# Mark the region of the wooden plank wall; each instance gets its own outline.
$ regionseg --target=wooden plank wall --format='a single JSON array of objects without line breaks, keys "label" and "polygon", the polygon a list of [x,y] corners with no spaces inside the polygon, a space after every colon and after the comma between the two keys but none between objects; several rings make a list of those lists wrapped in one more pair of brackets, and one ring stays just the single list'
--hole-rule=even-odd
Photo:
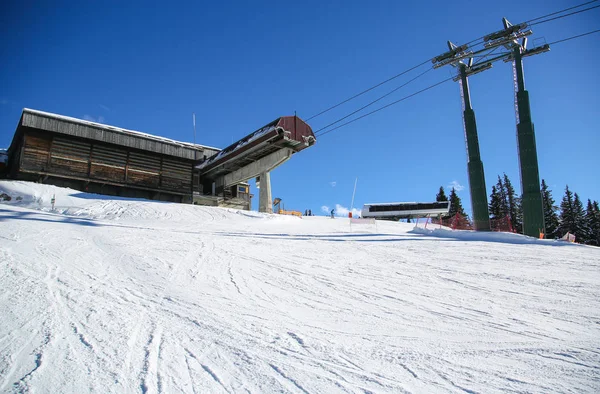
[{"label": "wooden plank wall", "polygon": [[26,136],[23,146],[23,152],[21,162],[21,168],[32,171],[46,171],[49,166],[49,154],[51,142],[51,139],[46,138],[42,135],[32,133]]},{"label": "wooden plank wall", "polygon": [[74,175],[78,177],[88,177],[89,161],[91,149],[91,144],[85,141],[73,140],[61,137],[55,137],[52,142],[50,154],[50,171],[56,173],[67,175]]},{"label": "wooden plank wall", "polygon": [[125,183],[125,178],[128,153],[125,149],[117,149],[101,145],[94,145],[92,150],[90,174],[90,178],[106,180],[112,180],[121,183]]},{"label": "wooden plank wall", "polygon": [[127,183],[138,185],[151,188],[159,188],[160,184],[160,179],[161,157],[148,153],[130,152],[127,171]]},{"label": "wooden plank wall", "polygon": [[79,179],[88,179],[92,181],[99,181],[126,186],[134,186],[161,191],[169,191],[187,194],[191,192],[192,178],[192,162],[149,152],[141,152],[124,147],[99,143],[46,133],[38,133],[29,131],[24,134],[23,156],[21,162],[21,169],[31,172],[69,176]]},{"label": "wooden plank wall", "polygon": [[183,189],[190,190],[192,185],[192,179],[190,165],[179,160],[168,158],[170,157],[163,157],[161,176],[161,187],[170,190],[179,190]]}]

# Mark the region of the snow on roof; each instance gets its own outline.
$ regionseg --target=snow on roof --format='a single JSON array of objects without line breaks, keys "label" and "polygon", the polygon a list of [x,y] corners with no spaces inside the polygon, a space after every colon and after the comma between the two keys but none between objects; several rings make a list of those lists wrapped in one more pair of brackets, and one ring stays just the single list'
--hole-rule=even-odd
[{"label": "snow on roof", "polygon": [[91,126],[96,128],[100,128],[105,130],[109,130],[125,134],[128,134],[169,144],[174,145],[187,147],[193,149],[209,149],[218,151],[222,150],[219,148],[186,142],[177,141],[172,139],[145,133],[138,131],[121,128],[104,124],[61,115],[37,110],[26,108],[22,111],[38,115],[74,123]]},{"label": "snow on roof", "polygon": [[254,132],[248,136],[238,141],[236,145],[232,145],[222,150],[217,154],[212,156],[195,167],[197,169],[201,169],[212,163],[217,160],[230,154],[236,151],[251,142],[276,129],[278,127],[272,123]]},{"label": "snow on roof", "polygon": [[438,201],[434,202],[396,202],[376,203],[371,203],[365,204],[363,205],[376,206],[382,206],[393,205],[412,204],[426,204],[443,203],[450,202],[448,201]]}]

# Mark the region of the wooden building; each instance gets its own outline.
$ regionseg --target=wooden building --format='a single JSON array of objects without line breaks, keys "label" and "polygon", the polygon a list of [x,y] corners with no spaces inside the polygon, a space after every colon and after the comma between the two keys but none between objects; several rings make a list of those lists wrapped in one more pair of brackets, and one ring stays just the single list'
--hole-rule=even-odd
[{"label": "wooden building", "polygon": [[[198,173],[194,174],[194,165],[220,151],[219,149],[188,143],[180,142],[143,133],[30,109],[24,109],[8,152],[7,178],[49,183],[94,193],[191,203],[196,195],[202,194],[201,185]],[[250,208],[249,194],[247,200]]]}]

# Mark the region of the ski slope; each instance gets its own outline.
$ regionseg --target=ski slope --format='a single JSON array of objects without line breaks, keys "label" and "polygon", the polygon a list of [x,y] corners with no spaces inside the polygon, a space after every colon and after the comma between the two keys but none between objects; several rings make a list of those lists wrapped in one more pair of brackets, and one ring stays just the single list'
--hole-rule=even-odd
[{"label": "ski slope", "polygon": [[[350,227],[347,219],[283,217],[236,210],[106,197],[46,185],[1,181],[0,190],[13,198],[0,204],[0,392],[79,393],[226,393],[249,392],[332,393],[559,392],[592,393],[600,391],[600,249],[508,234],[479,234],[433,230],[414,230],[412,224],[384,222]],[[56,195],[56,208],[51,211],[50,198]]]}]

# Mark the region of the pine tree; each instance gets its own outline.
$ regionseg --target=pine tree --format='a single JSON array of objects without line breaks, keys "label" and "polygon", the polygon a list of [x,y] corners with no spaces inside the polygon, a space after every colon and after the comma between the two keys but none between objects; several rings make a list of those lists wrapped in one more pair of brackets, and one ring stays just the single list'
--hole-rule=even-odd
[{"label": "pine tree", "polygon": [[444,201],[448,201],[448,199],[445,193],[443,186],[440,186],[440,188],[438,193],[436,196],[436,202]]},{"label": "pine tree", "polygon": [[[443,186],[440,186],[438,193],[436,195],[436,202],[448,201],[448,198],[445,193]],[[441,218],[443,219],[447,219],[450,217],[448,213],[447,215],[442,215]]]},{"label": "pine tree", "polygon": [[500,194],[497,189],[495,185],[492,188],[492,192],[490,196],[489,211],[490,215],[490,219],[496,220],[500,219],[504,217],[502,211],[502,203]]},{"label": "pine tree", "polygon": [[585,242],[587,244],[595,246],[598,246],[598,233],[597,235],[598,228],[598,224],[597,222],[599,218],[597,213],[595,212],[593,203],[589,198],[587,202],[587,207],[585,217],[585,226],[587,234]]},{"label": "pine tree", "polygon": [[576,221],[575,214],[575,210],[573,200],[573,193],[569,189],[567,184],[565,191],[565,194],[561,202],[560,207],[561,211],[559,219],[560,225],[559,223],[558,235],[561,237],[565,235],[568,232],[575,235]]},{"label": "pine tree", "polygon": [[516,193],[507,175],[504,172],[504,185],[506,196],[506,202],[508,210],[507,214],[508,214],[510,220],[514,231],[518,233],[522,233],[522,224],[519,219],[519,214],[518,212],[519,208]]},{"label": "pine tree", "polygon": [[545,225],[546,229],[546,238],[551,239],[557,238],[559,236],[558,232],[559,226],[559,220],[558,216],[556,212],[558,208],[555,204],[555,202],[551,194],[551,192],[544,180],[542,178],[541,188],[543,204]]},{"label": "pine tree", "polygon": [[593,205],[594,216],[595,218],[592,227],[593,236],[595,240],[595,244],[596,246],[600,246],[600,208],[598,202],[599,201],[594,201],[592,205]]},{"label": "pine tree", "polygon": [[517,232],[522,234],[523,232],[523,215],[522,198],[522,194],[515,200],[517,215],[516,221],[518,224]]},{"label": "pine tree", "polygon": [[466,214],[462,205],[460,197],[457,194],[454,187],[451,189],[450,198],[450,210],[449,214],[451,217],[456,215],[457,213],[461,216],[468,218],[468,215]]},{"label": "pine tree", "polygon": [[499,175],[498,178],[498,182],[496,186],[498,194],[499,194],[500,206],[501,207],[500,212],[502,217],[506,217],[509,213],[509,209],[506,189],[505,185],[502,180],[502,179]]},{"label": "pine tree", "polygon": [[[496,185],[492,187],[492,193],[490,196],[489,210],[491,214],[492,226],[495,230],[504,231],[516,231],[521,232],[522,228],[519,213],[519,201],[508,177],[504,173],[504,179],[498,175],[498,181]],[[509,221],[513,225],[509,227]]]},{"label": "pine tree", "polygon": [[589,233],[585,225],[585,212],[582,201],[580,199],[577,193],[574,193],[574,200],[573,200],[575,219],[575,226],[574,233],[576,237],[576,241],[580,243],[584,243],[587,241]]}]

